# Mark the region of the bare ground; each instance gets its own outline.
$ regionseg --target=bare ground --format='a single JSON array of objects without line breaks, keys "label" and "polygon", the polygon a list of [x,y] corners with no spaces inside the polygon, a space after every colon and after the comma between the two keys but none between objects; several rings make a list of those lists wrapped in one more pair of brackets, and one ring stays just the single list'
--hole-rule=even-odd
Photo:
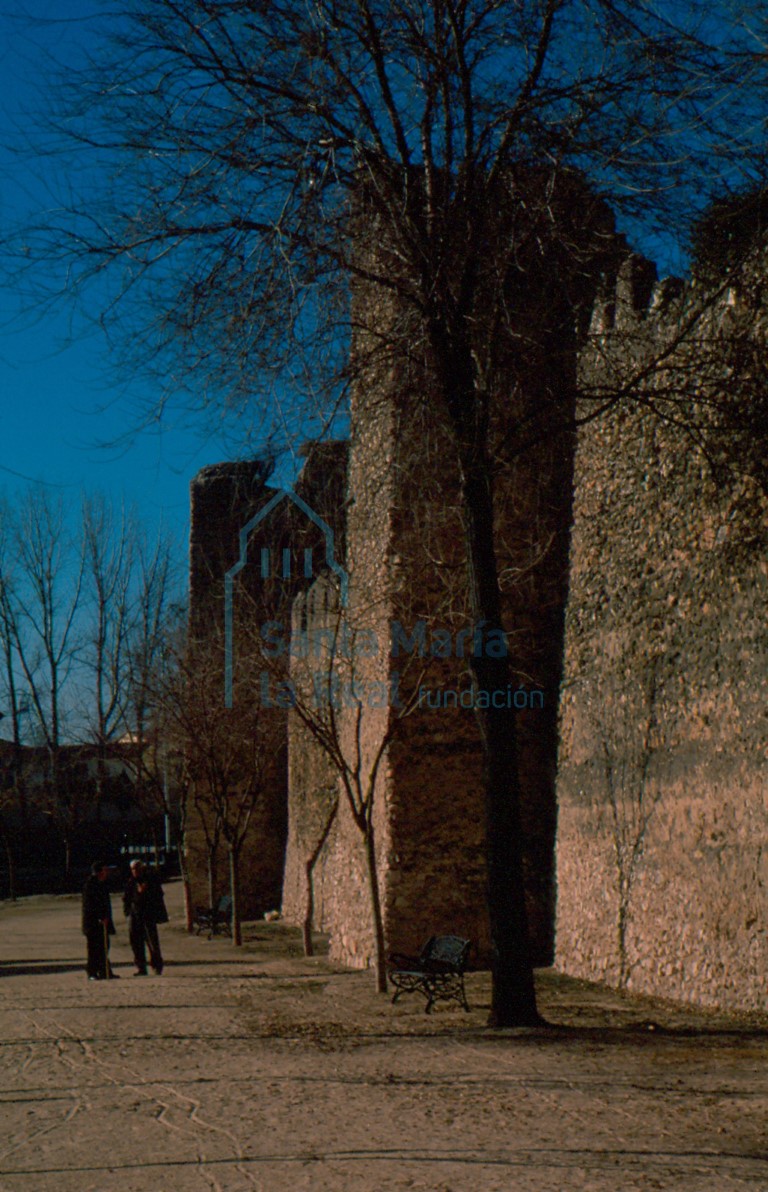
[{"label": "bare ground", "polygon": [[245,948],[236,952],[228,941],[189,937],[182,931],[180,887],[166,887],[173,922],[162,931],[168,966],[162,978],[132,979],[126,928],[121,926],[111,954],[121,981],[86,982],[78,898],[34,898],[0,906],[0,1189],[4,1192],[85,1192],[117,1186],[123,1192],[334,1190],[428,1189],[434,1192],[551,1192],[665,1189],[705,1192],[768,1188],[768,1017],[745,1019],[701,1013],[646,999],[629,998],[546,971],[537,976],[541,1008],[553,1030],[494,1032],[485,1027],[490,990],[486,973],[469,975],[470,1014],[441,1005],[429,1018],[414,996],[394,1006],[373,991],[371,974],[337,970],[324,958],[303,958],[298,934],[279,923],[248,925]]}]

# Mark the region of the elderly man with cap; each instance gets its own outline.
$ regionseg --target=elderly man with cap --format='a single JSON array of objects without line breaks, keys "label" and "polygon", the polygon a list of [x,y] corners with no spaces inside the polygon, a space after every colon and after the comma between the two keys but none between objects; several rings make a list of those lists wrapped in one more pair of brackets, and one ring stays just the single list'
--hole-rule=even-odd
[{"label": "elderly man with cap", "polygon": [[147,962],[146,949],[148,948],[150,966],[158,976],[163,972],[163,961],[157,929],[157,925],[168,921],[161,884],[155,873],[147,869],[141,860],[135,859],[130,862],[130,876],[126,885],[123,898],[124,911],[129,920],[129,936],[136,966],[135,976],[147,975]]}]

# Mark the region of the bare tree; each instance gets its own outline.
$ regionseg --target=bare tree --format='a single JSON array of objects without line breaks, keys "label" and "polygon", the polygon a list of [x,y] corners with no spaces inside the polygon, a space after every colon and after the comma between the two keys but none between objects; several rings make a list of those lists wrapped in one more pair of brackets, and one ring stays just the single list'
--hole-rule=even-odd
[{"label": "bare tree", "polygon": [[18,562],[14,587],[8,592],[9,608],[8,620],[18,667],[26,688],[36,731],[46,755],[46,770],[42,792],[42,808],[63,838],[65,857],[65,882],[70,880],[72,844],[93,800],[94,791],[81,772],[65,763],[65,695],[73,680],[79,644],[77,619],[81,607],[84,560],[82,541],[71,541],[66,526],[63,502],[53,500],[43,489],[30,490],[17,512],[13,528],[14,546]]},{"label": "bare tree", "polygon": [[3,703],[2,718],[10,716],[11,738],[7,751],[0,758],[0,835],[5,853],[8,870],[9,898],[16,899],[17,841],[13,826],[14,817],[20,822],[22,830],[28,826],[26,778],[21,744],[21,715],[29,710],[21,702],[16,671],[15,643],[15,612],[10,593],[11,580],[9,555],[7,549],[7,529],[6,512],[3,508],[0,514],[0,688]]},{"label": "bare tree", "polygon": [[[30,490],[18,510],[0,509],[0,708],[10,727],[10,743],[2,762],[4,803],[9,812],[5,840],[8,853],[13,823],[28,831],[31,812],[42,813],[65,840],[65,878],[70,876],[72,848],[87,820],[98,817],[109,774],[116,762],[130,775],[133,799],[153,827],[169,810],[169,777],[177,789],[178,768],[152,704],[152,694],[179,623],[180,608],[174,587],[171,544],[160,539],[151,547],[130,518],[116,519],[102,497],[83,498],[79,533],[69,531],[74,511],[40,490]],[[95,746],[95,776],[89,769]]]},{"label": "bare tree", "polygon": [[135,528],[124,513],[117,521],[103,498],[85,498],[82,504],[82,521],[85,556],[84,591],[84,612],[87,619],[83,647],[82,661],[92,673],[93,687],[92,711],[86,714],[86,729],[89,740],[94,741],[97,751],[96,799],[99,808],[104,789],[110,744],[122,734],[124,726],[122,715],[125,698],[123,689],[127,679],[127,659],[131,604],[131,584],[136,543]]},{"label": "bare tree", "polygon": [[0,832],[5,850],[9,876],[9,897],[16,897],[17,835],[12,824],[17,821],[23,833],[29,828],[27,784],[22,745],[22,717],[29,713],[27,698],[20,684],[15,644],[17,633],[15,603],[12,596],[14,581],[13,570],[15,555],[11,548],[10,517],[7,507],[0,503],[0,685],[3,719],[10,719],[10,743],[0,766]]},{"label": "bare tree", "polygon": [[315,868],[329,839],[337,817],[339,805],[338,795],[335,789],[330,792],[330,805],[324,817],[324,822],[304,865],[306,888],[306,901],[302,927],[302,937],[305,956],[314,956],[313,932],[315,925]]},{"label": "bare tree", "polygon": [[603,715],[600,736],[603,774],[613,852],[617,901],[616,937],[619,966],[619,988],[625,988],[631,974],[628,946],[628,933],[631,921],[633,889],[647,843],[648,831],[662,796],[663,788],[658,771],[658,763],[662,748],[657,721],[657,685],[655,668],[650,668],[647,678],[647,688],[643,695],[643,705],[639,710],[626,703],[610,710],[603,702]]},{"label": "bare tree", "polygon": [[135,551],[133,580],[125,634],[125,674],[120,693],[120,712],[130,748],[137,800],[148,820],[167,813],[166,748],[163,726],[166,722],[162,693],[175,675],[174,660],[183,637],[182,610],[177,597],[171,546],[161,535],[153,543],[140,537]]},{"label": "bare tree", "polygon": [[[655,231],[716,188],[723,173],[758,160],[753,108],[765,82],[764,36],[748,6],[716,21],[693,0],[663,11],[646,0],[523,0],[320,0],[310,6],[255,0],[133,0],[109,26],[110,42],[95,76],[75,78],[67,120],[59,126],[109,168],[98,196],[90,172],[85,200],[25,239],[25,253],[61,260],[84,282],[114,265],[115,285],[104,314],[127,317],[125,342],[171,371],[191,378],[195,404],[245,412],[263,437],[285,436],[308,406],[285,395],[308,395],[320,426],[327,425],[349,375],[347,346],[355,340],[354,361],[377,351],[395,363],[421,356],[428,399],[447,420],[459,472],[473,620],[503,630],[494,524],[493,428],[500,408],[536,374],[535,401],[520,404],[505,439],[509,456],[574,428],[575,354],[599,274],[613,268],[612,224],[600,200],[610,198],[625,220]],[[503,1026],[537,1021],[523,891],[514,711],[492,707],[478,713],[485,769],[489,906],[495,952],[492,1021]],[[400,305],[402,334],[383,343],[360,302],[349,311],[349,281]],[[473,661],[477,686],[490,691],[505,689],[511,673],[508,657]],[[637,389],[625,383],[618,393],[597,395],[589,416]],[[383,250],[360,252],[361,230]],[[252,401],[251,393],[282,395],[283,401]]]},{"label": "bare tree", "polygon": [[115,683],[122,736],[113,741],[110,752],[119,758],[131,777],[135,801],[153,835],[156,858],[161,848],[156,826],[160,817],[164,818],[166,838],[172,821],[178,833],[177,852],[184,891],[187,926],[191,931],[192,915],[190,889],[183,844],[189,784],[173,718],[169,708],[169,694],[178,682],[177,659],[183,652],[185,611],[178,589],[171,542],[161,534],[153,541],[140,533],[134,534],[131,552],[131,574],[125,611],[119,619],[123,638],[119,660],[119,678]]},{"label": "bare tree", "polygon": [[16,786],[18,782],[18,770],[14,768],[9,774],[4,761],[0,766],[0,842],[5,855],[8,872],[8,897],[11,901],[15,901],[17,897],[17,844],[8,813],[13,814],[17,807]]},{"label": "bare tree", "polygon": [[230,895],[232,899],[232,938],[235,946],[242,945],[242,921],[240,885],[243,850],[264,793],[283,759],[283,716],[276,716],[254,699],[250,673],[241,667],[230,708],[222,698],[221,643],[214,638],[204,646],[196,642],[193,649],[185,649],[176,659],[174,678],[158,695],[174,741],[182,757],[185,779],[197,814],[196,819],[204,834],[208,858],[210,906],[217,905],[217,863],[222,847],[228,858]]},{"label": "bare tree", "polygon": [[[377,990],[387,992],[386,951],[375,821],[377,780],[379,769],[397,724],[397,718],[388,717],[383,721],[372,749],[365,749],[363,727],[366,722],[366,692],[360,689],[364,685],[342,676],[339,662],[332,649],[320,672],[316,671],[308,683],[294,683],[291,692],[293,713],[326,756],[337,775],[342,794],[363,846],[374,942],[374,971]],[[334,804],[327,820],[328,831],[336,813]]]},{"label": "bare tree", "polygon": [[[241,648],[245,646],[256,672],[268,677],[275,690],[277,702],[290,710],[290,716],[303,730],[296,739],[296,749],[316,748],[326,760],[328,777],[335,777],[339,792],[327,800],[327,808],[305,864],[307,902],[304,923],[304,948],[310,955],[314,896],[313,871],[343,802],[360,837],[370,910],[373,942],[374,973],[377,991],[387,992],[386,948],[377,836],[377,816],[380,806],[380,773],[388,748],[405,718],[415,711],[423,669],[420,658],[415,660],[419,674],[410,686],[410,696],[399,700],[399,678],[366,667],[366,651],[360,648],[359,637],[370,634],[370,608],[351,610],[344,608],[331,578],[323,576],[295,603],[291,640],[292,666],[286,672],[284,652],[272,653],[259,641],[240,632]],[[309,599],[313,605],[308,628],[301,629]],[[259,626],[259,618],[252,617],[245,622]]]}]

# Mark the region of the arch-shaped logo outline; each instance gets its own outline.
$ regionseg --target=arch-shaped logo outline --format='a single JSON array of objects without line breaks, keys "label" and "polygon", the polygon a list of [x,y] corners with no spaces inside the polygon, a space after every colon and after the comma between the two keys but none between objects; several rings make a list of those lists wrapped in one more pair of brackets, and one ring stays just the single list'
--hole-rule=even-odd
[{"label": "arch-shaped logo outline", "polygon": [[225,707],[233,707],[233,595],[235,578],[248,562],[248,540],[255,527],[261,522],[287,497],[323,532],[326,548],[325,560],[327,565],[339,578],[341,602],[342,607],[346,607],[348,588],[348,574],[335,558],[335,541],[332,529],[293,489],[276,490],[275,496],[252,518],[239,531],[239,560],[224,575],[225,652]]}]

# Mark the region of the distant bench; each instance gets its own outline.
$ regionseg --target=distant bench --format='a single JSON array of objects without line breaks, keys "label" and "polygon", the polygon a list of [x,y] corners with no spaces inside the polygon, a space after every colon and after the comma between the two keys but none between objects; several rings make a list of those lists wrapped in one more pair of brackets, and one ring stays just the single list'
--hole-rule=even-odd
[{"label": "distant bench", "polygon": [[198,935],[204,930],[208,931],[209,938],[217,934],[220,928],[225,934],[231,934],[232,924],[232,898],[224,894],[213,908],[201,906],[197,906],[195,910],[194,924],[195,930]]},{"label": "distant bench", "polygon": [[456,1001],[469,1012],[464,985],[464,975],[468,963],[471,946],[471,941],[452,935],[433,935],[427,942],[417,958],[397,953],[390,956],[388,976],[396,990],[391,1002],[396,1003],[401,994],[414,992],[422,994],[426,999],[425,1013],[429,1013],[437,1000]]}]

